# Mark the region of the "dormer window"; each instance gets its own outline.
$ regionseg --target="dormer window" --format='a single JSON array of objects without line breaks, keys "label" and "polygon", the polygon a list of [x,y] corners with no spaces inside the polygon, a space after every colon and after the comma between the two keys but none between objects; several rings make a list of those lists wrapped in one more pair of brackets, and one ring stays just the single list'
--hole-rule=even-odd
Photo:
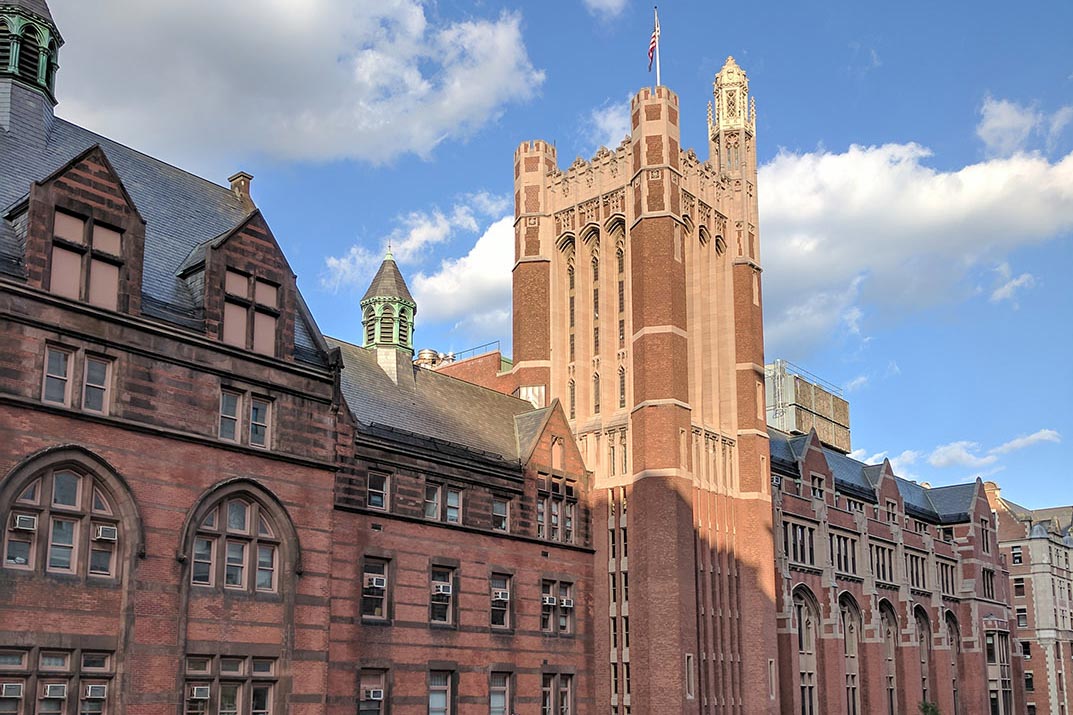
[{"label": "dormer window", "polygon": [[118,304],[120,271],[123,263],[122,252],[122,234],[118,231],[98,223],[60,211],[55,211],[49,287],[51,293],[75,300],[83,300],[98,307],[116,311]]},{"label": "dormer window", "polygon": [[222,332],[222,340],[227,344],[249,349],[259,353],[272,356],[276,355],[279,296],[279,286],[241,272],[228,269],[225,278],[225,299]]}]

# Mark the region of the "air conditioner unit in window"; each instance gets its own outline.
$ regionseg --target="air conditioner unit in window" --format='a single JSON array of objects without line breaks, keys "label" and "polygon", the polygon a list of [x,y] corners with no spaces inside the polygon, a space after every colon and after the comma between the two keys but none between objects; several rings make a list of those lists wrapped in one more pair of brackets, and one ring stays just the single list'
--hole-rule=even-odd
[{"label": "air conditioner unit in window", "polygon": [[107,686],[103,684],[89,684],[85,686],[84,694],[84,698],[88,700],[102,700],[106,698],[107,694]]},{"label": "air conditioner unit in window", "polygon": [[494,590],[492,593],[492,600],[496,601],[505,602],[510,601],[509,591],[505,590]]},{"label": "air conditioner unit in window", "polygon": [[444,583],[433,583],[433,593],[437,595],[446,595],[448,596],[452,594],[452,585]]},{"label": "air conditioner unit in window", "polygon": [[561,607],[566,608],[574,608],[574,602],[572,598],[562,598],[560,602]]},{"label": "air conditioner unit in window", "polygon": [[553,606],[557,605],[558,601],[556,597],[552,595],[543,595],[542,600],[542,604],[546,606]]},{"label": "air conditioner unit in window", "polygon": [[0,689],[0,697],[6,698],[19,699],[23,697],[23,683],[4,683]]},{"label": "air conditioner unit in window", "polygon": [[67,684],[46,684],[44,687],[44,698],[49,699],[65,699],[67,696]]},{"label": "air conditioner unit in window", "polygon": [[118,534],[118,530],[116,526],[106,525],[97,525],[95,531],[94,540],[99,541],[109,541],[113,542],[117,541]]},{"label": "air conditioner unit in window", "polygon": [[189,700],[209,700],[210,687],[206,685],[202,685],[200,686],[191,686],[189,689]]},{"label": "air conditioner unit in window", "polygon": [[771,485],[776,488],[780,488],[782,483],[782,479],[781,475],[771,475]]},{"label": "air conditioner unit in window", "polygon": [[366,587],[373,588],[382,589],[386,588],[387,582],[385,576],[366,576]]},{"label": "air conditioner unit in window", "polygon": [[384,698],[384,689],[366,689],[364,693],[364,699],[370,701],[382,701]]},{"label": "air conditioner unit in window", "polygon": [[11,524],[11,529],[17,531],[28,531],[33,532],[37,530],[37,516],[24,514],[15,514]]}]

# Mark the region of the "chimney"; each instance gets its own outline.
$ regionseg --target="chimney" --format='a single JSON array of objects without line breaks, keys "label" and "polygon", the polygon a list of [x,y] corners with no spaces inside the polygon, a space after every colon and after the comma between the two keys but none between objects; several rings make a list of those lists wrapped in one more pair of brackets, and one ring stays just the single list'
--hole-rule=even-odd
[{"label": "chimney", "polygon": [[250,185],[254,176],[242,171],[240,171],[229,178],[231,189],[235,196],[242,200],[244,204],[251,208],[254,206],[250,193]]}]

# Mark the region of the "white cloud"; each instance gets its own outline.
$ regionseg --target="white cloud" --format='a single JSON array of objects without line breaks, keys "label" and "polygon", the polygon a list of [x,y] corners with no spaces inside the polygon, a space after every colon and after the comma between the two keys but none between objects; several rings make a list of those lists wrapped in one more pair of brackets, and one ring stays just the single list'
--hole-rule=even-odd
[{"label": "white cloud", "polygon": [[958,441],[936,447],[928,457],[928,463],[935,467],[942,468],[954,466],[976,468],[988,466],[997,461],[997,457],[991,454],[984,456],[977,455],[979,444],[971,441]]},{"label": "white cloud", "polygon": [[619,103],[607,103],[591,110],[585,122],[586,126],[586,137],[593,145],[593,149],[603,146],[613,150],[631,133],[630,118],[630,99],[629,98]]},{"label": "white cloud", "polygon": [[1044,442],[1061,443],[1061,434],[1054,429],[1042,429],[1032,434],[1018,437],[990,450],[989,454],[1005,454]]},{"label": "white cloud", "polygon": [[951,171],[935,170],[925,163],[931,152],[917,144],[889,144],[869,147],[853,146],[841,154],[822,150],[805,153],[783,151],[760,169],[760,210],[764,239],[766,337],[770,354],[799,360],[841,328],[850,334],[867,328],[861,317],[899,315],[972,295],[968,277],[986,263],[998,263],[1017,247],[1044,242],[1073,229],[1073,153],[1053,162],[1037,154],[995,158]]},{"label": "white cloud", "polygon": [[627,4],[627,0],[583,0],[584,4],[590,13],[601,15],[607,18],[615,17],[620,14]]},{"label": "white cloud", "polygon": [[417,264],[436,246],[444,243],[460,232],[476,233],[480,227],[477,217],[501,216],[509,207],[509,198],[485,192],[462,195],[450,211],[445,212],[437,208],[425,211],[413,211],[395,219],[398,225],[388,234],[373,242],[375,249],[366,244],[353,244],[342,257],[329,257],[325,259],[326,275],[322,277],[322,285],[334,291],[346,285],[362,289],[368,284],[389,248],[399,264]]},{"label": "white cloud", "polygon": [[848,392],[852,392],[864,387],[868,384],[869,380],[868,376],[864,375],[860,375],[849,381],[845,386],[845,390]]},{"label": "white cloud", "polygon": [[410,285],[418,305],[419,315],[431,322],[455,321],[455,327],[485,331],[492,335],[504,335],[510,323],[511,271],[514,260],[513,216],[506,216],[491,224],[465,256],[444,259],[436,271],[429,274],[422,272],[415,274]]},{"label": "white cloud", "polygon": [[500,114],[506,105],[532,98],[545,77],[529,60],[517,12],[456,22],[429,18],[419,0],[356,3],[351,0],[230,0],[164,0],[139,4],[53,0],[51,7],[65,37],[58,91],[61,115],[163,156],[179,154],[193,162],[260,153],[284,159],[323,160],[346,158],[383,162],[410,152],[425,157],[443,140],[467,137]]},{"label": "white cloud", "polygon": [[1016,292],[1020,289],[1033,287],[1035,283],[1035,277],[1031,274],[1025,272],[1013,278],[1008,262],[1004,262],[995,268],[999,278],[999,283],[991,293],[990,301],[994,303],[1005,301],[1014,301]]},{"label": "white cloud", "polygon": [[1033,136],[1043,136],[1047,150],[1052,150],[1065,128],[1073,119],[1073,106],[1064,106],[1049,115],[1032,106],[1027,106],[1008,100],[987,96],[980,109],[981,118],[976,131],[977,135],[983,142],[989,155],[1006,156],[1031,148],[1030,143]]}]

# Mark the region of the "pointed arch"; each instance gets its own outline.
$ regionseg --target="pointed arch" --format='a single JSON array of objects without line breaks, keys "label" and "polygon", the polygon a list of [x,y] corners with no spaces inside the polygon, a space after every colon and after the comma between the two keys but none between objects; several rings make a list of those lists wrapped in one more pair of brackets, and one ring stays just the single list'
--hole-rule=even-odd
[{"label": "pointed arch", "polygon": [[821,614],[819,603],[810,589],[800,583],[792,592],[793,613],[792,618],[796,634],[797,654],[797,695],[799,699],[799,710],[802,715],[817,715],[819,711],[819,688],[820,678],[818,673],[819,633]]},{"label": "pointed arch", "polygon": [[932,687],[932,674],[934,663],[932,648],[933,644],[931,620],[926,610],[922,606],[918,605],[913,608],[913,613],[916,630],[918,653],[920,664],[921,689],[922,701],[932,703],[934,695]]},{"label": "pointed arch", "polygon": [[894,608],[888,599],[881,599],[878,606],[880,618],[880,633],[882,645],[882,659],[884,691],[884,710],[887,715],[899,715],[898,704],[898,670],[897,663],[899,636],[899,630],[898,619]]},{"label": "pointed arch", "polygon": [[590,250],[598,250],[600,239],[600,227],[594,223],[589,223],[580,230],[579,235],[582,242],[590,247]]},{"label": "pointed arch", "polygon": [[370,348],[376,341],[376,330],[377,324],[375,311],[372,306],[367,306],[363,312],[364,338],[365,346]]},{"label": "pointed arch", "polygon": [[406,347],[410,347],[411,343],[410,336],[410,326],[409,311],[404,307],[399,309],[398,322],[398,341],[401,346]]},{"label": "pointed arch", "polygon": [[[134,497],[126,480],[105,459],[81,446],[68,444],[52,447],[27,456],[0,481],[0,522],[4,527],[2,568],[28,571],[77,575],[88,583],[129,580],[135,557],[144,557],[144,528]],[[8,529],[18,514],[32,519],[23,521],[24,529]]]},{"label": "pointed arch", "polygon": [[395,326],[395,313],[393,308],[389,305],[384,305],[381,309],[379,317],[379,343],[389,343],[394,342],[395,338],[394,334]]},{"label": "pointed arch", "polygon": [[13,35],[4,18],[0,18],[0,73],[7,72],[12,50]]},{"label": "pointed arch", "polygon": [[28,24],[23,27],[19,42],[18,65],[18,75],[25,80],[39,84],[39,68],[42,40],[38,31],[33,25]]},{"label": "pointed arch", "polygon": [[701,225],[698,230],[698,238],[700,245],[704,246],[708,245],[711,239],[711,235],[709,230],[705,225]]},{"label": "pointed arch", "polygon": [[571,232],[564,232],[557,240],[556,246],[559,251],[564,254],[571,254],[575,251],[576,239],[575,234]]},{"label": "pointed arch", "polygon": [[959,687],[959,680],[961,668],[961,657],[962,651],[960,627],[956,615],[950,610],[946,610],[944,621],[946,632],[945,636],[948,647],[949,669],[950,684],[952,697],[952,715],[961,715],[961,709]]},{"label": "pointed arch", "polygon": [[863,621],[860,609],[854,597],[848,592],[842,592],[838,601],[843,643],[845,686],[844,699],[847,715],[859,715],[861,708],[860,688],[862,682],[867,682],[862,673],[860,653],[860,644],[863,631]]},{"label": "pointed arch", "polygon": [[[694,221],[688,213],[682,215],[682,220],[685,236],[691,236],[696,228]],[[704,242],[702,239],[702,243]]]}]

